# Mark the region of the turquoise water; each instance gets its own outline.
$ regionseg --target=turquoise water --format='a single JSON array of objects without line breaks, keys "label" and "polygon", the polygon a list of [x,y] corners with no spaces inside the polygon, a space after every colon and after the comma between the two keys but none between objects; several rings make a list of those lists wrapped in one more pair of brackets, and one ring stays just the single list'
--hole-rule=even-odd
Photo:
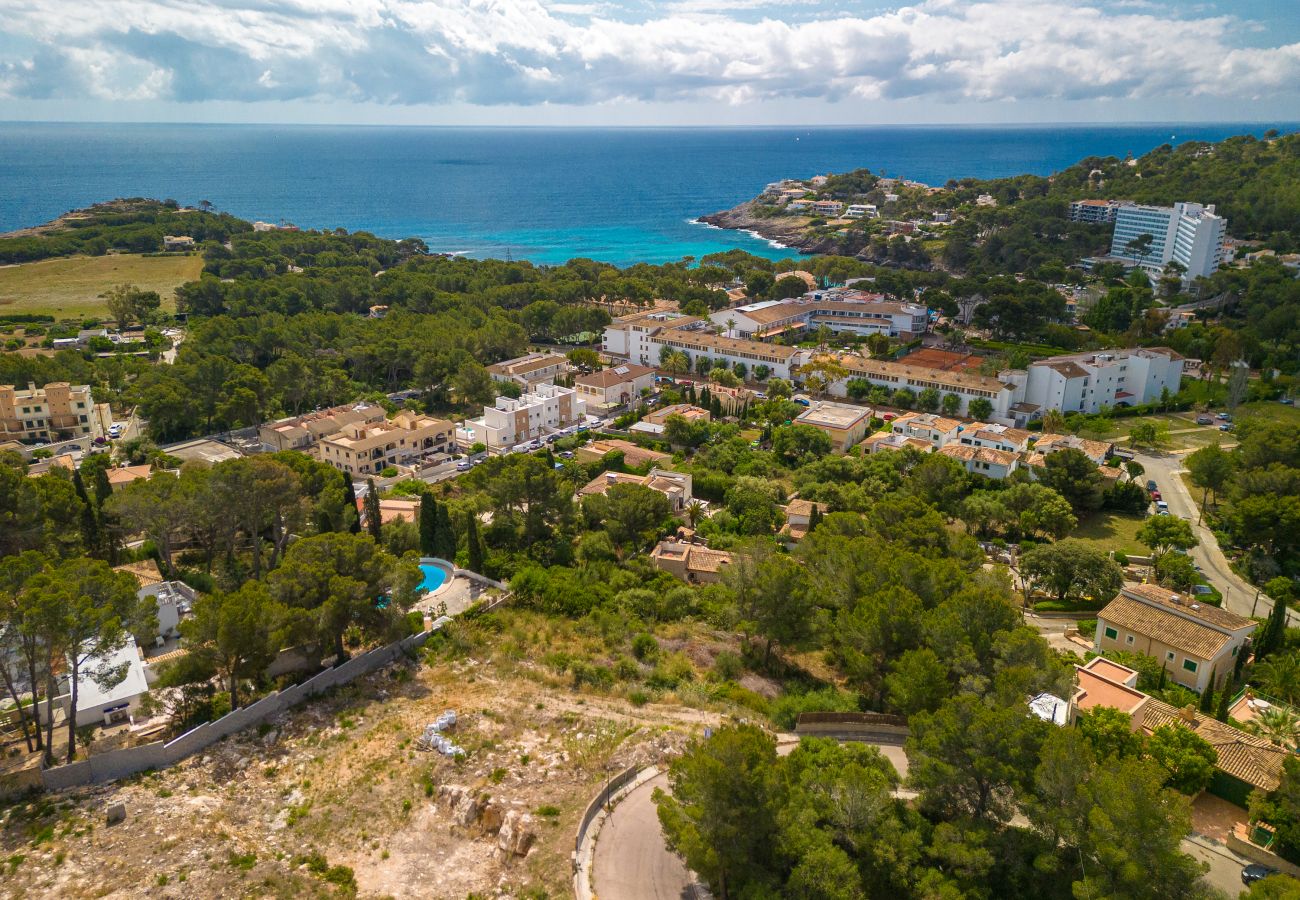
[{"label": "turquoise water", "polygon": [[670,261],[738,247],[773,258],[792,255],[752,236],[693,224],[695,217],[729,207],[758,193],[768,181],[864,167],[937,185],[951,178],[1051,173],[1090,155],[1141,154],[1163,143],[1220,139],[1234,134],[1296,129],[1293,123],[1106,126],[681,129],[525,129],[0,123],[0,232],[38,224],[69,210],[114,197],[147,196],[196,203],[203,199],[244,218],[294,222],[302,227],[365,230],[390,238],[422,237],[434,251],[529,259],[554,265],[580,255],[620,264]]},{"label": "turquoise water", "polygon": [[419,587],[420,593],[429,593],[441,587],[447,579],[447,571],[441,566],[422,562],[419,567],[423,577]]}]

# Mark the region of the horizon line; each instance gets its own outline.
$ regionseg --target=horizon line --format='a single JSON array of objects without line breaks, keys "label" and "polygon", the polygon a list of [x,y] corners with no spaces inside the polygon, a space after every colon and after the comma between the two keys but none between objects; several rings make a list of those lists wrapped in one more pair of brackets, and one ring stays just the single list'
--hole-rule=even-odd
[{"label": "horizon line", "polygon": [[1088,127],[1133,128],[1164,126],[1204,127],[1221,126],[1269,126],[1273,128],[1300,128],[1300,118],[1289,120],[1258,119],[1105,121],[1088,120],[1028,122],[967,122],[771,124],[631,124],[609,125],[579,124],[458,124],[436,123],[332,122],[206,121],[130,120],[94,119],[0,119],[0,125],[74,125],[264,127],[271,128],[371,128],[489,130],[701,130],[841,130],[960,128],[992,128],[1023,129],[1057,127]]}]

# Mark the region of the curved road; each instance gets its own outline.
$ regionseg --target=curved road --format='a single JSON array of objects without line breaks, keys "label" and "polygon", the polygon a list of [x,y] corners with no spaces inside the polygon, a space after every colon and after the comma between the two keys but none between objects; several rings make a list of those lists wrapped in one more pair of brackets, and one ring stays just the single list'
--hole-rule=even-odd
[{"label": "curved road", "polygon": [[[601,828],[595,848],[592,880],[597,896],[614,900],[696,900],[695,881],[681,859],[666,846],[652,798],[655,788],[669,789],[668,774],[662,773],[633,790],[618,803]],[[698,896],[708,896],[702,887]]]},{"label": "curved road", "polygon": [[[1184,471],[1182,454],[1154,455],[1140,453],[1135,455],[1145,470],[1139,481],[1154,480],[1171,514],[1188,520],[1200,543],[1189,551],[1189,555],[1201,568],[1204,575],[1223,595],[1225,609],[1243,616],[1267,616],[1272,607],[1272,600],[1233,571],[1211,530],[1198,522],[1200,514],[1198,501],[1191,496],[1180,474]],[[1300,619],[1294,610],[1288,610],[1288,623],[1292,625],[1300,624]]]}]

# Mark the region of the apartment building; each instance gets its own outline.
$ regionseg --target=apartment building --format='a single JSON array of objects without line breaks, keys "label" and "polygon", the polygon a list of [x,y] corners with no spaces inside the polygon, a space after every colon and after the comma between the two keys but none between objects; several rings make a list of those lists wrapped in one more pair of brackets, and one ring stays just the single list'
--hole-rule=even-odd
[{"label": "apartment building", "polygon": [[656,360],[664,347],[685,353],[693,364],[701,357],[724,362],[730,367],[742,362],[751,372],[759,365],[767,366],[771,375],[789,379],[793,377],[794,371],[807,358],[807,354],[795,348],[717,336],[710,333],[685,328],[665,329],[648,337],[648,343]]},{"label": "apartment building", "polygon": [[486,367],[493,380],[500,382],[513,382],[526,389],[537,383],[552,383],[556,377],[566,374],[572,368],[566,356],[553,353],[532,353],[521,357],[492,364]]},{"label": "apartment building", "polygon": [[484,408],[483,416],[465,423],[476,443],[482,443],[492,450],[499,451],[531,441],[583,421],[585,416],[585,402],[574,389],[547,384],[538,384],[518,398],[498,397],[494,406]]},{"label": "apartment building", "polygon": [[1112,454],[1114,445],[1110,442],[1085,439],[1074,435],[1064,435],[1044,433],[1037,438],[1033,446],[1034,454],[1044,456],[1067,449],[1074,449],[1080,451],[1096,465],[1101,466]]},{"label": "apartment building", "polygon": [[891,424],[891,432],[902,439],[913,438],[924,441],[930,449],[938,449],[957,439],[962,430],[961,422],[931,413],[908,413],[897,418]]},{"label": "apartment building", "polygon": [[1166,389],[1171,395],[1179,392],[1184,358],[1166,347],[1127,349],[1057,356],[1035,362],[1027,370],[1002,373],[1016,385],[1016,400],[1023,404],[1028,418],[1034,418],[1049,409],[1094,413],[1105,407],[1140,405],[1158,400]]},{"label": "apartment building", "polygon": [[1115,223],[1117,211],[1122,204],[1118,201],[1094,199],[1074,200],[1070,205],[1068,215],[1070,221],[1100,224]]},{"label": "apartment building", "polygon": [[307,451],[314,447],[321,438],[340,432],[345,426],[375,424],[386,419],[386,411],[376,404],[358,403],[319,410],[303,415],[281,419],[261,425],[258,430],[259,440],[271,453],[286,450]]},{"label": "apartment building", "polygon": [[958,413],[966,414],[971,400],[978,398],[987,399],[993,407],[991,417],[996,420],[1008,420],[1017,385],[969,371],[944,371],[908,365],[902,362],[875,359],[853,354],[842,354],[836,360],[848,370],[848,377],[830,385],[830,392],[837,396],[847,396],[847,381],[856,377],[891,390],[905,388],[918,393],[932,386],[942,394],[955,394],[960,400]]},{"label": "apartment building", "polygon": [[[929,320],[927,307],[917,304],[889,302],[882,299],[861,299],[825,291],[811,291],[802,298],[752,303],[726,309],[710,314],[709,320],[722,330],[725,336],[744,339],[768,339],[783,334],[826,326],[833,331],[864,335],[877,334],[908,340],[918,337],[926,332]],[[843,292],[869,297],[861,292]]]},{"label": "apartment building", "polygon": [[1216,689],[1231,675],[1238,655],[1257,626],[1255,621],[1198,601],[1195,597],[1153,584],[1128,583],[1098,615],[1094,649],[1099,653],[1105,650],[1120,650],[1142,654],[1160,661],[1171,680],[1199,693],[1205,690],[1213,673]]},{"label": "apartment building", "polygon": [[870,431],[873,412],[869,407],[859,406],[828,401],[814,401],[807,409],[793,420],[793,424],[812,426],[830,437],[833,451],[844,452],[861,441]]},{"label": "apartment building", "polygon": [[376,475],[388,467],[408,463],[433,454],[450,452],[454,446],[455,425],[451,422],[403,411],[391,420],[345,424],[340,431],[322,438],[319,443],[321,460],[352,476]]},{"label": "apartment building", "polygon": [[[1216,214],[1214,205],[1180,202],[1169,208],[1126,203],[1117,207],[1114,220],[1115,224],[1110,254],[1114,257],[1130,260],[1152,274],[1159,274],[1169,262],[1174,261],[1184,266],[1184,281],[1211,274],[1225,259],[1226,219]],[[1146,241],[1145,250],[1140,252],[1140,243]]]},{"label": "apartment building", "polygon": [[10,385],[0,385],[0,440],[37,441],[57,441],[86,436],[96,437],[103,436],[111,425],[111,413],[106,404],[95,405],[89,385],[71,385],[66,382],[50,382],[40,389],[31,384],[25,389]]},{"label": "apartment building", "polygon": [[1009,476],[1019,468],[1020,460],[1016,453],[987,447],[979,447],[957,443],[951,443],[941,448],[937,452],[958,461],[969,473],[982,475],[995,480],[1001,480]]},{"label": "apartment building", "polygon": [[634,313],[616,318],[606,327],[602,341],[602,350],[607,354],[624,358],[631,362],[643,365],[656,365],[659,361],[659,347],[650,345],[650,337],[669,329],[699,328],[704,320],[678,312],[675,308],[659,307],[646,311]]},{"label": "apartment building", "polygon": [[596,494],[604,494],[615,485],[624,484],[633,484],[642,486],[661,493],[669,500],[672,512],[681,514],[692,499],[692,475],[657,468],[653,468],[645,475],[609,471],[603,472],[578,491],[578,498],[582,498]]}]

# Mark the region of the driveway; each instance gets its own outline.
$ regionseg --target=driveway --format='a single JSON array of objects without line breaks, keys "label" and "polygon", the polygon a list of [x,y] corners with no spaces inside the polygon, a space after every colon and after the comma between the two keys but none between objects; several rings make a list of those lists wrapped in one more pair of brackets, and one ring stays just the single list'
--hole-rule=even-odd
[{"label": "driveway", "polygon": [[[1223,594],[1224,600],[1223,606],[1230,611],[1245,616],[1266,616],[1272,608],[1272,601],[1257,588],[1233,572],[1210,528],[1198,523],[1199,505],[1189,492],[1180,475],[1184,471],[1182,455],[1176,454],[1148,455],[1136,454],[1146,471],[1143,480],[1154,480],[1172,514],[1188,520],[1199,540],[1199,544],[1188,552],[1213,586]],[[1294,610],[1288,610],[1288,624],[1300,625],[1300,617]]]}]

